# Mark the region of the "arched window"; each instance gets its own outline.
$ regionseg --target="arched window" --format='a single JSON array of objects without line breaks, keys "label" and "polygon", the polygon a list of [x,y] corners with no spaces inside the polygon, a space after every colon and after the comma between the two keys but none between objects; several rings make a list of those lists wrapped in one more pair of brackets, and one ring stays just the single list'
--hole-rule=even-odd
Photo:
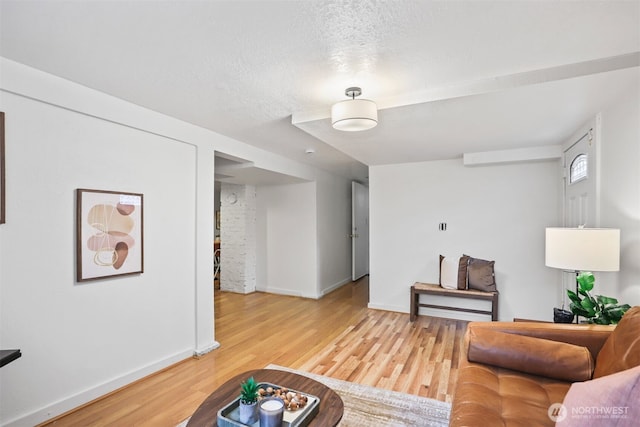
[{"label": "arched window", "polygon": [[588,162],[587,154],[580,154],[575,157],[571,163],[570,168],[569,175],[569,183],[572,184],[587,178]]}]

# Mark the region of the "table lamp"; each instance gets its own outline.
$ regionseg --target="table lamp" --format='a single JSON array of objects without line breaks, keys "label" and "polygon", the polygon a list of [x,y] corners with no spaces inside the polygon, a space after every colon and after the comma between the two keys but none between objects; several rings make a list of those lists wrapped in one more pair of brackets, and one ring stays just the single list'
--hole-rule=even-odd
[{"label": "table lamp", "polygon": [[[578,287],[577,276],[580,271],[600,272],[613,271],[619,271],[620,247],[620,229],[592,228],[546,228],[545,239],[545,266],[576,273],[576,293],[578,293]],[[576,315],[576,323],[579,321]]]}]

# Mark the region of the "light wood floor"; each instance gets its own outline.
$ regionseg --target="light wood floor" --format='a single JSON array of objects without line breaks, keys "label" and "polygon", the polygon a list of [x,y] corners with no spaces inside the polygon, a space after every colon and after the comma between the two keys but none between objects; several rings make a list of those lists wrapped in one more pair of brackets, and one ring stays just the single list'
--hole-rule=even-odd
[{"label": "light wood floor", "polygon": [[358,282],[344,286],[319,300],[256,293],[245,295],[216,291],[215,298],[216,338],[222,347],[200,358],[187,360],[139,381],[44,425],[61,426],[174,426],[191,415],[208,395],[231,377],[248,369],[262,368],[271,363],[373,386],[449,401],[456,380],[459,353],[466,322],[422,316],[413,324],[407,314],[367,309],[368,281],[366,277]]}]

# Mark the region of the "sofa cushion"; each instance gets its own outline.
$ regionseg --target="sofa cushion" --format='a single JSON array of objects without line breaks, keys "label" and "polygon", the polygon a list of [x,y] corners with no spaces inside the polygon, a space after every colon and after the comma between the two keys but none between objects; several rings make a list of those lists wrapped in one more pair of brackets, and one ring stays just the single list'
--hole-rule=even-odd
[{"label": "sofa cushion", "polygon": [[471,327],[469,331],[469,340],[468,357],[469,361],[496,366],[536,375],[568,381],[583,381],[591,379],[594,366],[593,359],[590,352],[586,347],[538,338],[514,334],[505,333],[490,329]]},{"label": "sofa cushion", "polygon": [[550,340],[563,342],[579,346],[587,347],[590,351],[594,360],[595,361],[601,349],[615,327],[614,325],[609,325],[583,324],[579,325],[573,324],[563,324],[532,322],[469,322],[468,329],[482,328],[485,329],[493,329],[504,333],[515,334]]},{"label": "sofa cushion", "polygon": [[635,306],[627,311],[604,344],[597,357],[594,374],[594,378],[605,376],[638,366],[640,365],[640,306]]},{"label": "sofa cushion", "polygon": [[464,360],[459,370],[450,418],[450,427],[489,426],[520,426],[525,427],[554,426],[548,415],[548,408],[554,403],[562,401],[569,388],[571,383],[559,380],[530,375],[492,366],[473,363]]},{"label": "sofa cushion", "polygon": [[637,404],[640,393],[640,366],[585,382],[575,382],[570,388],[563,402],[565,413],[561,413],[558,422],[558,427],[579,427],[600,426],[605,423],[612,426],[634,426],[640,418],[640,405]]}]

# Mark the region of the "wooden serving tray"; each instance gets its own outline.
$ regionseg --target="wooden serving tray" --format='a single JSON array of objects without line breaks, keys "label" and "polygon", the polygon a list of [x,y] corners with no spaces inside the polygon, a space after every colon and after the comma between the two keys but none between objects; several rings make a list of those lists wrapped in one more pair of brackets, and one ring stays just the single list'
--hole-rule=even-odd
[{"label": "wooden serving tray", "polygon": [[[289,391],[302,394],[308,397],[307,405],[303,408],[295,411],[284,410],[282,427],[306,427],[318,413],[319,409],[320,399],[303,391],[289,389]],[[259,427],[260,424],[258,420],[253,424],[249,425],[240,423],[239,418],[239,405],[240,397],[238,397],[218,411],[217,416],[217,425],[221,427]],[[283,386],[276,385],[269,383],[259,383],[258,387],[266,389],[270,387],[277,389],[283,388]]]}]

